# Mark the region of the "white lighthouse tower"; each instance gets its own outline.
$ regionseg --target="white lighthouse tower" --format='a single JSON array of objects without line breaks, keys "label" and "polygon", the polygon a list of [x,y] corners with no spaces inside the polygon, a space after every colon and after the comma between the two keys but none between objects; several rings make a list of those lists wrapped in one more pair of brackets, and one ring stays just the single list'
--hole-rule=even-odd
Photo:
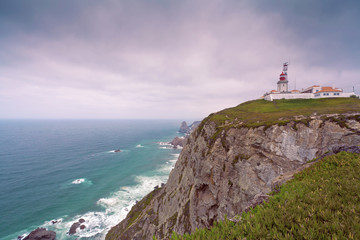
[{"label": "white lighthouse tower", "polygon": [[281,93],[285,93],[288,92],[288,83],[287,74],[288,64],[287,62],[283,64],[283,71],[280,75],[280,79],[277,83],[277,91]]}]

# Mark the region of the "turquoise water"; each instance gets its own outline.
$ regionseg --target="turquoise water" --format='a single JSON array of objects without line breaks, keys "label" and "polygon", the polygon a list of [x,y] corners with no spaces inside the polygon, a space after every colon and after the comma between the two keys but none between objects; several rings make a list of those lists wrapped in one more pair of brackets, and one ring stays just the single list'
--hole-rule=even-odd
[{"label": "turquoise water", "polygon": [[[57,239],[102,239],[111,226],[115,225],[124,218],[135,202],[152,190],[154,186],[165,183],[172,168],[180,152],[160,143],[169,141],[178,134],[179,121],[163,120],[0,120],[0,129],[0,239],[15,239],[19,236],[24,236],[37,227],[43,227],[53,230],[57,233]],[[67,234],[72,224],[80,218],[85,219],[85,229],[79,230],[73,237]],[[113,151],[121,148],[121,152]]]}]

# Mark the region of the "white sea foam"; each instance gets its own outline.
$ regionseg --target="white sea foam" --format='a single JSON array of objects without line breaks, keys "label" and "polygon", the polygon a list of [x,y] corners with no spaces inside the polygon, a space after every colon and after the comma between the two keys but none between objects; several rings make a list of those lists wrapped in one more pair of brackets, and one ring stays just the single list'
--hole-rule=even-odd
[{"label": "white sea foam", "polygon": [[135,146],[137,147],[135,148],[140,148],[145,147],[143,145],[139,144]]},{"label": "white sea foam", "polygon": [[[85,222],[81,224],[86,227],[83,229],[78,228],[73,237],[79,238],[104,239],[109,229],[117,224],[123,219],[124,219],[135,203],[143,198],[147,194],[154,189],[155,186],[161,186],[162,183],[166,183],[169,174],[180,154],[172,154],[170,160],[155,172],[153,172],[154,176],[135,176],[136,185],[130,186],[123,186],[117,191],[111,194],[107,197],[101,198],[97,201],[97,205],[103,207],[105,211],[90,211],[84,214],[72,217],[64,216],[61,218],[46,222],[40,227],[44,227],[50,230],[56,231],[58,239],[68,239],[69,237],[68,233],[73,223],[78,222],[81,218],[85,220]],[[91,182],[85,178],[80,178],[72,181],[72,184],[77,184]]]},{"label": "white sea foam", "polygon": [[170,161],[167,161],[165,165],[158,170],[160,172],[165,174],[170,173],[171,170],[175,167],[175,163],[176,163],[180,154],[170,154],[175,158],[168,160]]},{"label": "white sea foam", "polygon": [[163,147],[159,147],[159,149],[173,149],[173,147],[169,146],[165,146]]},{"label": "white sea foam", "polygon": [[79,178],[81,179],[77,179],[73,181],[72,180],[72,184],[80,184],[86,181],[85,180],[84,178]]},{"label": "white sea foam", "polygon": [[[112,226],[114,226],[124,219],[133,205],[148,193],[153,190],[155,186],[159,186],[167,181],[168,175],[171,169],[168,169],[166,173],[160,169],[154,173],[158,173],[158,175],[152,176],[136,176],[134,180],[138,183],[133,186],[124,186],[119,189],[119,191],[112,193],[109,197],[101,198],[97,201],[97,205],[104,207],[104,211],[94,211],[88,212],[82,215],[78,215],[73,218],[65,217],[46,222],[42,227],[52,230],[57,232],[57,238],[62,239],[68,239],[69,237],[68,232],[74,222],[78,222],[81,218],[85,220],[85,222],[81,224],[86,227],[83,229],[78,228],[73,237],[81,238],[104,239],[107,232]],[[173,166],[170,162],[165,166]]]},{"label": "white sea foam", "polygon": [[48,222],[48,225],[52,225],[61,223],[63,220],[63,218],[58,218],[60,219],[54,219]]},{"label": "white sea foam", "polygon": [[89,180],[86,178],[77,178],[79,179],[71,180],[73,181],[67,183],[67,184],[62,186],[63,188],[67,188],[74,185],[79,185],[87,187],[89,187],[93,184],[91,180]]}]

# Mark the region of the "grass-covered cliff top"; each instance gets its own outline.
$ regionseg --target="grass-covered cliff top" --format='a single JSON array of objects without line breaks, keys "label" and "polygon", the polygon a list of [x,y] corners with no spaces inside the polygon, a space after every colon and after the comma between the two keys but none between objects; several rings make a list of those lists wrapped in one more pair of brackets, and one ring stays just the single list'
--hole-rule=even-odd
[{"label": "grass-covered cliff top", "polygon": [[360,112],[360,100],[356,98],[327,98],[322,99],[296,99],[267,101],[263,100],[259,100],[249,101],[232,108],[225,109],[219,112],[212,114],[203,121],[214,121],[218,126],[225,125],[242,125],[251,127],[256,126],[267,125],[267,123],[273,123],[280,120],[289,120],[294,119],[294,116],[302,116],[307,117],[316,113],[317,115],[338,113],[339,114],[343,113]]},{"label": "grass-covered cliff top", "polygon": [[217,223],[210,229],[200,229],[189,235],[180,236],[174,233],[172,237],[173,240],[194,240],[204,239],[208,240],[229,239],[322,239],[360,239],[360,154],[341,152],[339,154],[327,157],[316,163],[311,167],[294,176],[295,178],[282,186],[279,193],[274,194],[265,205],[259,205],[250,211],[243,214],[241,219],[237,224],[228,220]]}]

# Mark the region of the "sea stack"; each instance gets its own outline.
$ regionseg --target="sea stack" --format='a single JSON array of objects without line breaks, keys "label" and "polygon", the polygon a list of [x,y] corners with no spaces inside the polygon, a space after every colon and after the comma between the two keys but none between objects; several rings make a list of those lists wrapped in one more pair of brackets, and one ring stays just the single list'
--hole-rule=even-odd
[{"label": "sea stack", "polygon": [[179,127],[179,132],[182,133],[188,133],[188,132],[190,129],[186,122],[184,120],[181,124],[180,129]]}]

